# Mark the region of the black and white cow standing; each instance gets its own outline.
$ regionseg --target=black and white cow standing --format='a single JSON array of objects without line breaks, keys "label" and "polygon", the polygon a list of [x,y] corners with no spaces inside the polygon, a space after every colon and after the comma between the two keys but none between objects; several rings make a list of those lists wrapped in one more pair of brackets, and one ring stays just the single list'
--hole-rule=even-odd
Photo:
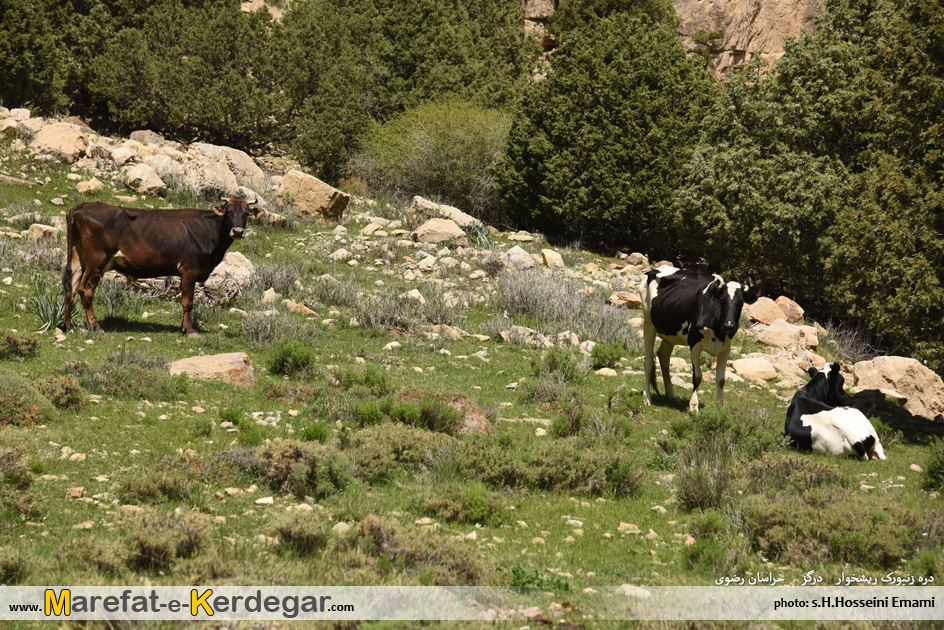
[{"label": "black and white cow standing", "polygon": [[882,446],[872,424],[862,412],[854,408],[842,406],[845,396],[843,389],[844,380],[837,362],[820,371],[811,366],[808,371],[812,380],[795,393],[788,408],[784,432],[790,439],[791,446],[799,450],[814,451],[835,456],[855,454],[865,460],[876,458],[882,460],[886,459]]},{"label": "black and white cow standing", "polygon": [[666,266],[649,271],[640,290],[643,303],[646,383],[644,390],[645,404],[651,404],[651,388],[657,391],[654,358],[654,344],[657,336],[662,339],[658,352],[666,393],[669,398],[676,398],[669,373],[669,360],[674,346],[685,344],[690,348],[693,373],[693,392],[689,406],[690,411],[698,413],[698,389],[702,379],[700,360],[702,351],[717,357],[716,378],[718,403],[722,405],[726,365],[732,339],[737,331],[743,304],[756,302],[757,297],[737,282],[725,282],[720,276]]}]

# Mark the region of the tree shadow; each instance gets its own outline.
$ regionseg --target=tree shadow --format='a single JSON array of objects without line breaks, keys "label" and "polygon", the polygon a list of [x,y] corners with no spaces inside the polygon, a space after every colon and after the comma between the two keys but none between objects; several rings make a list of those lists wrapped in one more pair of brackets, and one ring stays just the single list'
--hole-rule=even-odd
[{"label": "tree shadow", "polygon": [[876,390],[864,390],[851,397],[851,405],[860,411],[868,417],[876,417],[889,427],[901,432],[902,440],[909,444],[927,446],[936,438],[944,436],[944,423],[938,422],[919,416],[914,416],[895,401],[887,398]]}]

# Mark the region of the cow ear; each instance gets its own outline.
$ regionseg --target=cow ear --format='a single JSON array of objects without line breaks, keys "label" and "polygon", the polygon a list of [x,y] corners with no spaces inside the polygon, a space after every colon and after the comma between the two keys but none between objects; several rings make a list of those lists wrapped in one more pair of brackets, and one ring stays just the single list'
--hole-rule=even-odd
[{"label": "cow ear", "polygon": [[754,289],[754,287],[746,284],[743,286],[743,290],[744,302],[747,304],[754,304],[758,300],[758,296]]},{"label": "cow ear", "polygon": [[216,214],[221,216],[225,214],[225,208],[223,204],[214,204],[211,209]]},{"label": "cow ear", "polygon": [[841,368],[840,363],[836,362],[832,364],[831,369],[831,373],[840,374],[840,370]]},{"label": "cow ear", "polygon": [[807,372],[811,378],[815,377],[819,371],[815,366],[811,365],[810,366],[807,371]]},{"label": "cow ear", "polygon": [[263,215],[264,212],[263,209],[257,206],[258,207],[253,207],[249,209],[250,216],[253,218],[257,218]]}]

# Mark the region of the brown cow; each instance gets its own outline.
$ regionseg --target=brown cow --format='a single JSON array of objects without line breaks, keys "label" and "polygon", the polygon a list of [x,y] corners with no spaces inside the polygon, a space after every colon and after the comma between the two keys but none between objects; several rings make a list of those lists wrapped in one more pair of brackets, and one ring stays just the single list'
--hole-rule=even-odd
[{"label": "brown cow", "polygon": [[183,308],[182,331],[191,335],[197,334],[191,322],[191,312],[196,282],[204,282],[219,263],[234,239],[243,237],[248,216],[257,217],[262,210],[251,207],[245,198],[231,196],[225,203],[214,205],[212,211],[193,209],[145,210],[115,206],[99,202],[77,204],[69,213],[67,219],[67,262],[63,275],[63,287],[65,298],[64,330],[70,330],[73,301],[77,290],[80,295],[90,328],[95,331],[102,331],[92,309],[93,295],[104,272],[114,270],[130,278],[148,278],[172,275],[180,276]]}]

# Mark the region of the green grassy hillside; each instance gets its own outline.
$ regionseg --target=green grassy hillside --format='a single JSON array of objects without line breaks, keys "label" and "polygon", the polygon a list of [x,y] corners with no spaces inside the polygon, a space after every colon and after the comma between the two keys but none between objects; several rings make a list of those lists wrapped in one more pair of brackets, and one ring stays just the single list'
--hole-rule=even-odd
[{"label": "green grassy hillside", "polygon": [[[180,306],[164,294],[105,281],[94,303],[105,333],[38,334],[44,299],[58,297],[66,243],[0,237],[0,373],[0,582],[8,584],[463,584],[536,586],[541,610],[565,600],[574,607],[563,615],[579,621],[593,612],[593,594],[624,585],[708,585],[721,575],[775,572],[796,585],[811,568],[825,575],[909,573],[941,576],[944,527],[940,498],[941,426],[906,419],[893,402],[879,412],[878,428],[889,460],[866,462],[793,453],[781,438],[788,391],[728,381],[725,409],[717,409],[710,372],[705,375],[700,416],[686,413],[688,390],[677,387],[684,401],[642,405],[642,350],[631,312],[604,307],[611,289],[625,288],[607,271],[612,261],[578,250],[562,250],[567,270],[496,271],[496,252],[512,244],[506,234],[486,236],[428,274],[415,268],[426,255],[392,237],[359,236],[362,212],[401,221],[408,230],[419,220],[396,205],[357,200],[346,211],[345,231],[295,218],[283,227],[257,225],[232,247],[255,263],[255,278],[234,302],[195,304],[198,339],[180,335]],[[0,213],[18,232],[34,220],[15,216],[39,211],[45,224],[81,200],[67,166],[38,164],[0,148],[3,172],[45,185],[0,184]],[[193,355],[247,352],[259,382],[252,388],[166,375],[164,363]],[[540,348],[498,336],[515,324],[536,328],[554,339],[565,330],[612,348],[595,354],[618,375],[600,376],[576,346]],[[146,207],[203,203],[175,195],[161,199],[140,196],[126,205]],[[129,192],[110,184],[95,198],[110,202]],[[287,312],[281,299],[306,304],[316,315]],[[328,259],[340,246],[352,252],[357,265]],[[263,291],[273,287],[283,298],[263,305]],[[425,305],[400,296],[414,288],[425,298]],[[742,332],[739,352],[758,349]],[[690,367],[677,371],[690,384]],[[534,254],[543,245],[521,243]]]}]

